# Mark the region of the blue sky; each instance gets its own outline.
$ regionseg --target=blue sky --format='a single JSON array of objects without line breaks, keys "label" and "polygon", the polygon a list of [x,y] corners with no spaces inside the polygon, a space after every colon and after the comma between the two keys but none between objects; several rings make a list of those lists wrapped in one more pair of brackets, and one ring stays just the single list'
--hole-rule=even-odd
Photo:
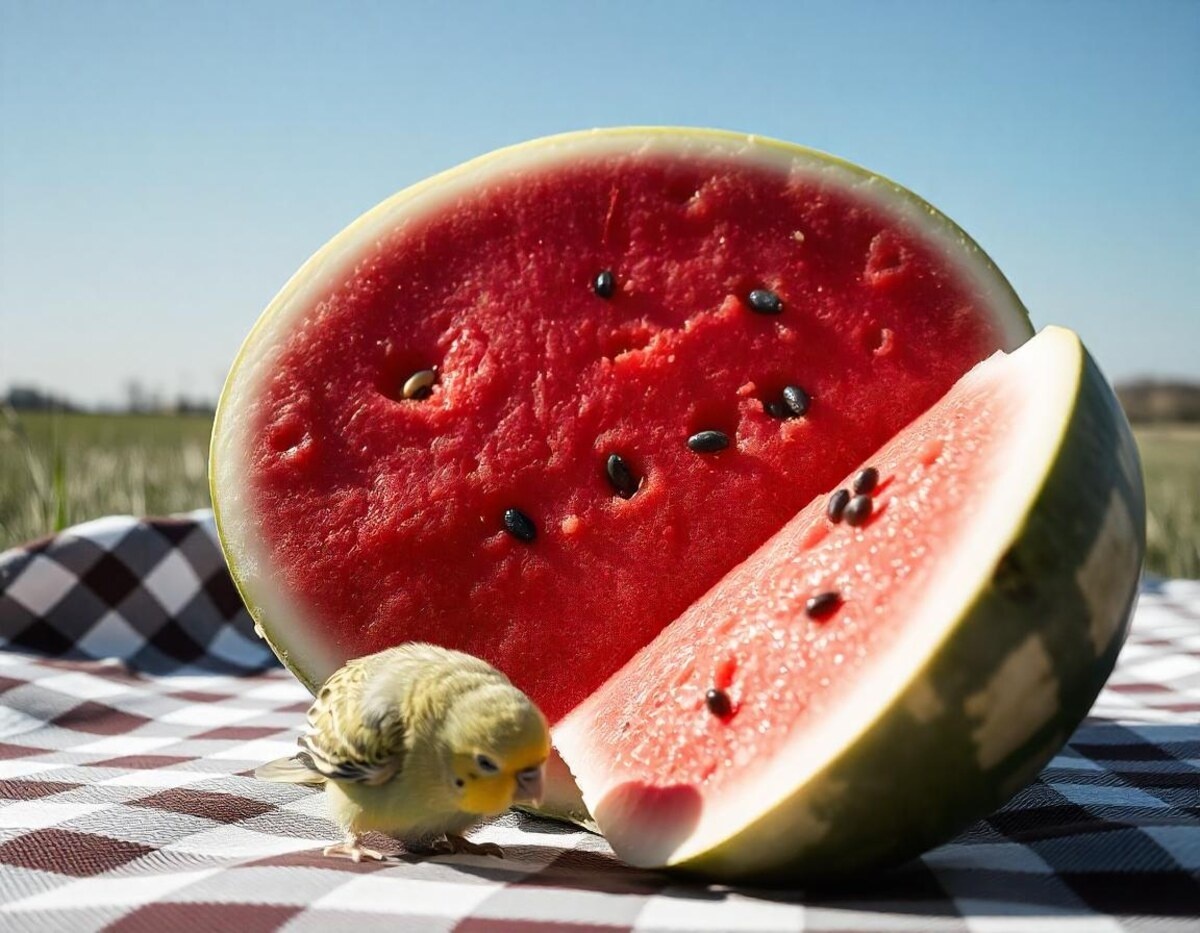
[{"label": "blue sky", "polygon": [[363,210],[413,181],[495,147],[544,134],[599,125],[666,123],[716,126],[776,136],[833,152],[890,176],[926,197],[966,228],[999,263],[1040,325],[1056,322],[1078,330],[1112,379],[1147,373],[1200,377],[1200,3],[1184,0],[1148,2],[808,2],[418,3],[70,3],[0,0],[0,384],[33,383],[90,402],[120,400],[131,377],[165,394],[215,395],[238,345],[272,295],[308,255]]}]

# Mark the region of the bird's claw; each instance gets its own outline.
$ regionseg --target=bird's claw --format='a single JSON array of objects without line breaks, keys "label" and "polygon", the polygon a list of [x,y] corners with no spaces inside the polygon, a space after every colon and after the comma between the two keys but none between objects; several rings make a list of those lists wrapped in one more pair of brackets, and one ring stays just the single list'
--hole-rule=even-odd
[{"label": "bird's claw", "polygon": [[357,839],[327,846],[323,851],[323,856],[347,856],[356,863],[360,863],[363,859],[383,861],[387,859],[388,855],[378,850],[365,847]]},{"label": "bird's claw", "polygon": [[492,842],[474,843],[463,837],[453,834],[447,834],[445,838],[434,843],[433,850],[435,854],[444,855],[464,854],[469,855],[492,856],[499,858],[504,858],[504,850],[497,844]]}]

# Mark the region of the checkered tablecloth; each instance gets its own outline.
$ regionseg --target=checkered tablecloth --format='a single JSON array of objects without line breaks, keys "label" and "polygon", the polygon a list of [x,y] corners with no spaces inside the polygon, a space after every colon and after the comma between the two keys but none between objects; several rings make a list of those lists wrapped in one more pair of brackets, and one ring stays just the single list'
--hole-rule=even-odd
[{"label": "checkered tablecloth", "polygon": [[894,872],[844,891],[756,891],[696,885],[619,863],[599,836],[513,813],[478,831],[473,838],[501,843],[508,857],[451,856],[360,864],[321,857],[320,848],[338,836],[313,789],[256,781],[253,766],[292,751],[309,697],[256,640],[216,549],[210,514],[167,520],[103,519],[0,556],[0,930],[72,931],[328,930],[825,931],[869,930],[958,931],[1199,930],[1200,903],[1200,582],[1148,582],[1119,668],[1088,719],[1030,788],[955,840]]}]

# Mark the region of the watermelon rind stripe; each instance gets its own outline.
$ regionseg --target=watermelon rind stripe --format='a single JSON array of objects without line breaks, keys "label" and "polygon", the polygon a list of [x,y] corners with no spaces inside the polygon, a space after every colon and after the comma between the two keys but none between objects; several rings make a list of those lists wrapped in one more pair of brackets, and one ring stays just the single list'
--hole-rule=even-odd
[{"label": "watermelon rind stripe", "polygon": [[912,678],[842,750],[785,799],[738,826],[730,811],[727,838],[705,840],[667,860],[670,867],[713,879],[767,883],[816,882],[855,876],[893,866],[952,837],[971,821],[995,809],[1036,776],[1087,713],[1113,667],[1132,616],[1145,547],[1145,500],[1137,449],[1124,414],[1094,360],[1069,332],[1051,328],[1055,340],[1077,344],[1067,420],[1043,475],[1030,480],[1035,493],[1014,534],[999,539],[983,586],[947,630],[944,639]]}]

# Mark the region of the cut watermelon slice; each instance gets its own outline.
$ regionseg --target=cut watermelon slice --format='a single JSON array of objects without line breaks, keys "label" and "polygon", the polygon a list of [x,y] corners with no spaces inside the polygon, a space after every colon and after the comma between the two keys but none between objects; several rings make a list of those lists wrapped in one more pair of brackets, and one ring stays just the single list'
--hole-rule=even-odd
[{"label": "cut watermelon slice", "polygon": [[[1144,545],[1144,500],[1136,447],[1111,390],[1072,332],[1051,327],[1010,356],[999,354],[970,371],[940,402],[866,461],[879,475],[869,520],[855,527],[829,520],[826,497],[818,498],[688,610],[554,729],[555,743],[575,774],[594,818],[616,851],[633,864],[676,867],[721,879],[789,880],[844,875],[894,863],[933,845],[998,805],[1033,777],[1081,721],[1112,668],[1133,608]],[[821,593],[837,594],[833,608],[809,602]],[[705,703],[714,689],[724,700]]]},{"label": "cut watermelon slice", "polygon": [[635,129],[571,134],[500,151],[403,192],[360,219],[315,256],[280,293],[249,336],[231,372],[215,422],[211,475],[214,506],[230,567],[251,612],[278,655],[312,689],[346,660],[405,640],[428,639],[482,656],[508,673],[556,721],[565,715],[811,499],[939,398],[977,361],[1028,338],[1028,318],[1007,283],[970,238],[927,204],[885,179],[820,153],[755,137],[710,131]]}]

